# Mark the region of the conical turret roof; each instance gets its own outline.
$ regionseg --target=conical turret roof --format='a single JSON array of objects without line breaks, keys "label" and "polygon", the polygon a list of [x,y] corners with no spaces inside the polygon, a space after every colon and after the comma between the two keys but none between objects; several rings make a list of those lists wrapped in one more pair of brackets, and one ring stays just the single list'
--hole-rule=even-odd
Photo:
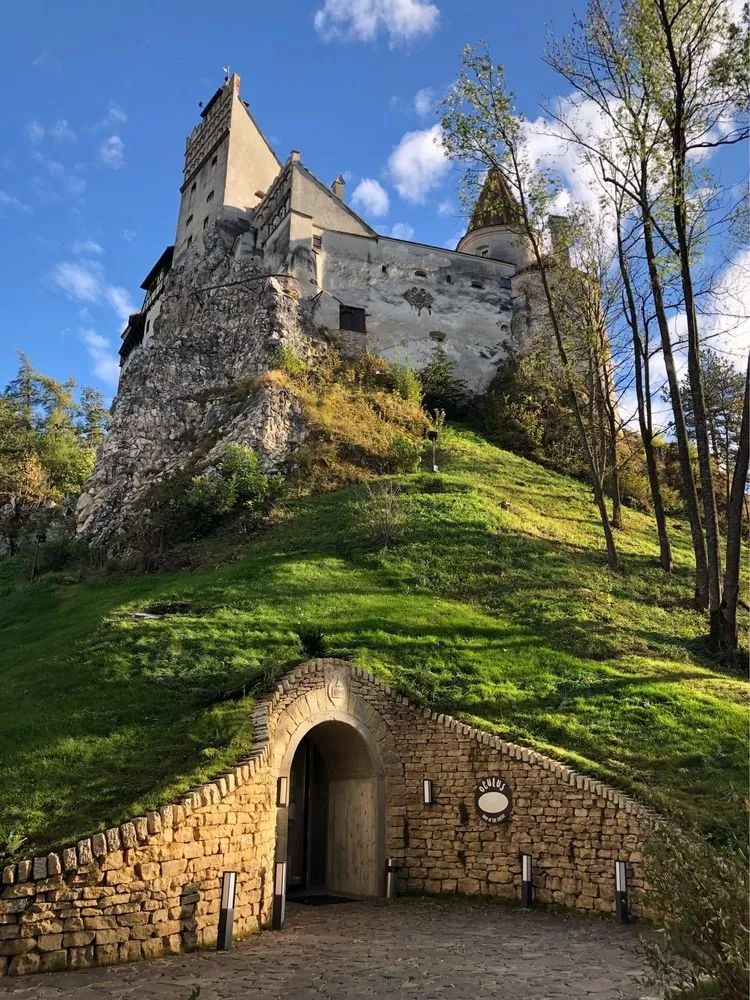
[{"label": "conical turret roof", "polygon": [[483,228],[497,226],[514,224],[518,222],[519,209],[508,182],[500,170],[491,166],[473,209],[469,222],[468,232]]}]

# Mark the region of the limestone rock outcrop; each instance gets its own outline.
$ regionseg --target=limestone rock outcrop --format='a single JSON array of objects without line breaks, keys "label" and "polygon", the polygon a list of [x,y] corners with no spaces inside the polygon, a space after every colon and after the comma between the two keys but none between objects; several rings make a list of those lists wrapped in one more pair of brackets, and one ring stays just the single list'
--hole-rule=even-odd
[{"label": "limestone rock outcrop", "polygon": [[234,256],[231,246],[232,234],[218,226],[205,234],[205,253],[169,271],[161,310],[150,336],[127,358],[111,415],[109,431],[97,457],[95,470],[77,506],[78,532],[109,552],[117,551],[156,483],[184,468],[199,474],[215,464],[228,441],[247,445],[257,451],[265,469],[279,469],[289,462],[306,432],[298,401],[283,386],[261,377],[272,368],[274,355],[283,345],[307,360],[315,356],[319,342],[308,308],[276,278],[269,276],[251,259]]}]

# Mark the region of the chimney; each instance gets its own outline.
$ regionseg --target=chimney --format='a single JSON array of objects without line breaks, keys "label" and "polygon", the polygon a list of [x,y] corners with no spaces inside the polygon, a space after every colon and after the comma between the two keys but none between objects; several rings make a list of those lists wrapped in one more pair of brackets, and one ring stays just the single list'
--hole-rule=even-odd
[{"label": "chimney", "polygon": [[289,159],[291,163],[296,163],[300,161],[301,154],[299,150],[294,149],[291,150]]},{"label": "chimney", "polygon": [[557,215],[550,215],[548,218],[548,225],[551,239],[553,256],[569,266],[570,263],[570,248],[572,236],[570,226],[570,221],[568,217]]},{"label": "chimney", "polygon": [[331,190],[335,197],[342,201],[344,200],[345,186],[345,181],[342,175],[340,173],[333,182],[331,186]]}]

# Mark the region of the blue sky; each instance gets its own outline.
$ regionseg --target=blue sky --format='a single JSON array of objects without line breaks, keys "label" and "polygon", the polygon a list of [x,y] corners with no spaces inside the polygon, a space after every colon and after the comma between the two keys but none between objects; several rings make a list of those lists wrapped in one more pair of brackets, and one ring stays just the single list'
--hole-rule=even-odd
[{"label": "blue sky", "polygon": [[540,99],[564,93],[563,85],[541,61],[547,26],[564,31],[570,18],[567,0],[230,0],[213,6],[188,0],[65,1],[16,2],[5,6],[0,67],[4,98],[4,145],[0,152],[0,249],[5,288],[1,301],[0,386],[14,375],[19,348],[44,372],[98,386],[109,398],[116,387],[116,351],[125,315],[140,304],[140,282],[174,235],[185,136],[198,120],[199,107],[222,82],[225,64],[242,76],[242,95],[283,161],[293,147],[301,150],[303,162],[328,183],[341,171],[348,178],[347,199],[379,230],[440,245],[454,244],[463,227],[457,200],[458,175],[436,156],[429,132],[436,122],[430,106],[456,76],[463,43],[485,39],[506,69],[522,110],[533,119]]}]

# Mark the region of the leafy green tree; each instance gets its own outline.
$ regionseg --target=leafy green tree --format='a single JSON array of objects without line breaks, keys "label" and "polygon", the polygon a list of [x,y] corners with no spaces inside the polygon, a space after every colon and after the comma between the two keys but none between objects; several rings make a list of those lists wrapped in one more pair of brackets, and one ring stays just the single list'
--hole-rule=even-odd
[{"label": "leafy green tree", "polygon": [[72,379],[61,382],[34,369],[26,357],[21,355],[18,373],[0,395],[0,502],[6,511],[3,528],[14,549],[25,526],[39,507],[56,505],[77,496],[93,470],[96,447],[104,435],[106,414],[101,395],[95,389],[83,388],[76,402],[76,385]]}]

